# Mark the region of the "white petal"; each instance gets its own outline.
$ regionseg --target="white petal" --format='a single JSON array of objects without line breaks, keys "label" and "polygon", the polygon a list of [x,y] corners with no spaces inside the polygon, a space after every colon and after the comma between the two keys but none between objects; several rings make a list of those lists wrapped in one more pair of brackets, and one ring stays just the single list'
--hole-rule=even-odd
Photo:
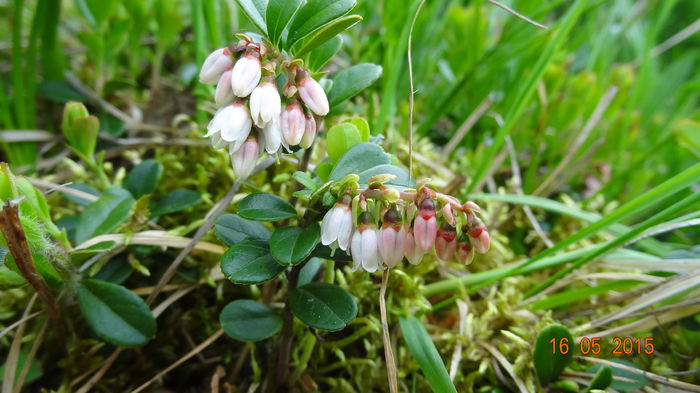
[{"label": "white petal", "polygon": [[346,251],[350,241],[350,237],[352,233],[353,226],[352,219],[352,212],[348,209],[344,208],[340,208],[342,213],[342,217],[340,222],[337,239],[339,248]]},{"label": "white petal", "polygon": [[376,271],[379,265],[379,257],[377,245],[377,231],[370,229],[366,229],[362,234],[362,266],[366,271],[371,273]]},{"label": "white petal", "polygon": [[327,212],[322,221],[321,230],[321,241],[323,245],[329,245],[337,240],[337,230],[334,226],[334,223],[337,222],[336,215],[337,217],[337,208],[334,207]]},{"label": "white petal", "polygon": [[352,271],[356,271],[360,267],[361,263],[362,253],[362,233],[356,230],[352,237],[351,246],[351,252],[353,260],[353,264]]}]

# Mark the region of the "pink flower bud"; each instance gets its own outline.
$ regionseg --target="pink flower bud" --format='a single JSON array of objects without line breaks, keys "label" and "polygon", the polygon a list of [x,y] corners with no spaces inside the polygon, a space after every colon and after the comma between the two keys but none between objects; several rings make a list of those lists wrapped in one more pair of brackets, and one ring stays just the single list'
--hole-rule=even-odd
[{"label": "pink flower bud", "polygon": [[403,245],[404,251],[404,255],[409,262],[414,265],[419,264],[423,257],[425,253],[418,248],[415,243],[414,234],[409,230],[408,232],[405,228],[401,228],[401,233],[404,238]]},{"label": "pink flower bud", "polygon": [[420,209],[414,221],[413,232],[417,248],[424,252],[429,252],[433,249],[437,232],[437,221],[436,221],[434,204],[431,199],[424,199],[420,205]]},{"label": "pink flower bud", "polygon": [[327,212],[322,221],[321,228],[321,244],[333,247],[336,246],[345,251],[347,250],[349,245],[353,227],[352,216],[349,206],[342,203],[337,203],[334,207]]},{"label": "pink flower bud", "polygon": [[457,247],[457,243],[456,232],[454,228],[448,225],[443,225],[437,233],[435,244],[435,247],[438,258],[444,261],[450,261],[454,257]]},{"label": "pink flower bud", "polygon": [[483,226],[470,229],[469,232],[469,237],[473,247],[478,253],[483,254],[489,250],[490,246],[490,237],[487,228]]},{"label": "pink flower bud", "polygon": [[353,265],[353,270],[357,270],[361,265],[364,270],[371,273],[374,272],[378,269],[380,261],[377,239],[377,231],[373,224],[361,224],[356,232],[352,236],[351,252],[354,264]]},{"label": "pink flower bud", "polygon": [[279,123],[279,117],[274,118],[266,124],[262,130],[264,136],[265,144],[265,149],[267,153],[272,154],[276,153],[279,149],[282,141],[282,136]]},{"label": "pink flower bud", "polygon": [[261,75],[261,64],[259,58],[252,54],[248,54],[237,61],[233,68],[231,80],[231,86],[235,95],[239,97],[247,97],[259,83]]},{"label": "pink flower bud", "polygon": [[459,261],[463,264],[467,265],[471,263],[473,259],[474,255],[474,250],[467,239],[460,239],[457,245],[457,257]]},{"label": "pink flower bud", "polygon": [[285,108],[281,115],[281,125],[283,138],[288,145],[294,146],[299,144],[304,134],[305,124],[305,117],[299,104],[295,100]]},{"label": "pink flower bud", "polygon": [[405,235],[400,231],[403,229],[401,225],[401,217],[397,209],[392,206],[384,215],[383,225],[378,234],[378,246],[380,255],[385,264],[390,268],[399,264],[404,256],[404,247]]},{"label": "pink flower bud", "polygon": [[248,138],[237,151],[236,151],[231,155],[234,174],[239,178],[247,178],[252,172],[255,166],[259,153],[259,144],[255,138]]},{"label": "pink flower bud", "polygon": [[233,70],[229,69],[222,74],[216,86],[215,95],[215,102],[218,107],[222,107],[228,105],[232,103],[235,97],[231,88],[231,77],[232,71]]},{"label": "pink flower bud", "polygon": [[230,51],[226,48],[220,48],[211,53],[205,60],[201,68],[199,78],[201,83],[213,85],[217,83],[224,71],[233,66],[233,60]]},{"label": "pink flower bud", "polygon": [[305,77],[298,85],[298,93],[304,103],[318,116],[325,116],[329,111],[329,105],[326,94],[322,87],[317,81],[310,77]]},{"label": "pink flower bud", "polygon": [[306,116],[304,132],[302,138],[300,142],[300,148],[308,149],[313,143],[316,133],[316,122],[313,116]]},{"label": "pink flower bud", "polygon": [[443,218],[447,221],[447,223],[454,227],[456,224],[455,218],[453,212],[452,204],[446,203],[441,210]]},{"label": "pink flower bud", "polygon": [[275,85],[271,82],[263,82],[253,90],[250,96],[250,103],[251,115],[255,125],[262,128],[273,119],[279,117],[281,110],[281,101],[279,93]]}]

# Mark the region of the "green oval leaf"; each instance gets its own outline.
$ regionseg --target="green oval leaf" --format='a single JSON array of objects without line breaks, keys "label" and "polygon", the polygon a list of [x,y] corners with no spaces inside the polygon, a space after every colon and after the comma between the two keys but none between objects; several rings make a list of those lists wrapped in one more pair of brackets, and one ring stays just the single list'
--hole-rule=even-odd
[{"label": "green oval leaf", "polygon": [[305,228],[297,227],[285,227],[276,229],[270,238],[270,247],[273,258],[282,265],[295,265],[301,262],[310,255],[320,240],[320,227],[317,222]]},{"label": "green oval leaf", "polygon": [[331,172],[329,179],[334,181],[338,181],[348,174],[359,174],[377,166],[390,164],[390,159],[380,146],[372,143],[359,143],[348,150],[338,161]]},{"label": "green oval leaf", "polygon": [[243,341],[259,341],[268,338],[276,333],[280,328],[282,324],[282,320],[275,310],[264,304],[251,300],[237,300],[228,304],[222,311],[220,315],[220,322],[226,334],[233,338]]},{"label": "green oval leaf", "polygon": [[257,222],[244,219],[237,215],[233,214],[225,214],[218,217],[215,224],[215,234],[226,246],[230,247],[243,240],[248,237],[254,239],[267,241],[270,237],[270,231],[261,224]]},{"label": "green oval leaf", "polygon": [[151,159],[147,159],[134,167],[125,180],[124,187],[137,199],[146,194],[150,194],[154,191],[162,173],[162,165],[156,161]]},{"label": "green oval leaf", "polygon": [[265,15],[266,9],[268,5],[268,0],[236,0],[236,2],[241,8],[254,25],[256,25],[261,32],[265,33],[267,32],[266,28]]},{"label": "green oval leaf", "polygon": [[428,333],[419,321],[413,317],[406,318],[402,317],[400,320],[400,327],[406,343],[413,357],[419,365],[433,392],[450,393],[458,393],[450,378],[441,357]]},{"label": "green oval leaf", "polygon": [[289,300],[292,313],[304,323],[314,328],[326,330],[338,330],[343,328],[355,318],[357,313],[357,305],[352,295],[337,285],[319,282],[313,282],[297,288],[290,293]]},{"label": "green oval leaf", "polygon": [[[574,352],[574,342],[571,334],[567,328],[559,324],[555,324],[547,327],[540,332],[536,340],[534,350],[534,365],[537,376],[541,384],[545,386],[556,380],[571,360]],[[554,350],[553,347],[552,340],[554,340]]]},{"label": "green oval leaf", "polygon": [[370,63],[362,63],[343,70],[337,73],[333,79],[333,86],[328,95],[329,105],[333,107],[354,96],[375,82],[382,74],[382,67],[378,65]]},{"label": "green oval leaf", "polygon": [[247,238],[236,244],[224,253],[220,264],[224,276],[235,283],[246,284],[256,284],[268,281],[275,277],[283,271],[284,267],[275,261],[271,255],[267,243],[259,240]]},{"label": "green oval leaf", "polygon": [[333,20],[311,34],[305,39],[298,44],[298,48],[295,52],[296,57],[301,57],[350,27],[361,21],[362,17],[358,15],[350,15]]},{"label": "green oval leaf", "polygon": [[391,186],[395,186],[404,188],[412,186],[409,176],[407,171],[402,168],[388,164],[384,164],[369,169],[359,174],[360,177],[359,184],[366,185],[369,179],[375,175],[388,174],[392,174],[396,176],[396,178],[385,182],[384,185]]},{"label": "green oval leaf", "polygon": [[296,210],[290,203],[275,195],[267,193],[255,193],[247,196],[238,203],[238,214],[244,218],[256,221],[276,221],[284,219],[296,217]]},{"label": "green oval leaf", "polygon": [[131,194],[125,190],[121,189],[109,189],[97,200],[88,205],[80,216],[79,222],[75,234],[75,240],[78,245],[95,236],[108,233],[115,229],[128,218],[132,207],[135,202]]},{"label": "green oval leaf", "polygon": [[326,63],[332,59],[342,46],[343,41],[341,36],[337,35],[325,43],[319,46],[310,53],[307,64],[309,68],[312,72],[318,72]]},{"label": "green oval leaf", "polygon": [[266,8],[265,15],[268,37],[275,45],[278,45],[285,29],[299,9],[304,1],[302,0],[270,0]]},{"label": "green oval leaf", "polygon": [[77,295],[81,311],[96,334],[109,342],[119,346],[132,347],[142,345],[155,336],[156,328],[156,322],[152,313],[140,297],[122,286],[98,280],[90,279],[83,281],[78,288]]},{"label": "green oval leaf", "polygon": [[588,389],[590,390],[597,389],[604,390],[609,387],[613,380],[613,373],[611,367],[605,365],[601,367],[595,375],[590,384]]},{"label": "green oval leaf", "polygon": [[359,129],[354,124],[346,123],[341,123],[331,128],[326,135],[327,145],[327,152],[330,160],[334,163],[338,161],[350,148],[362,142],[362,140]]},{"label": "green oval leaf", "polygon": [[354,117],[356,118],[351,118],[344,120],[344,123],[350,123],[354,125],[358,128],[361,138],[362,142],[369,142],[370,134],[370,129],[367,120],[361,117]]},{"label": "green oval leaf", "polygon": [[150,208],[152,216],[159,216],[170,213],[183,210],[195,205],[201,201],[200,195],[195,191],[184,189],[178,189],[166,195],[158,201],[152,204]]},{"label": "green oval leaf", "polygon": [[288,42],[289,47],[293,46],[299,41],[322,26],[350,11],[356,5],[356,0],[309,0],[297,13],[289,29],[290,32]]}]

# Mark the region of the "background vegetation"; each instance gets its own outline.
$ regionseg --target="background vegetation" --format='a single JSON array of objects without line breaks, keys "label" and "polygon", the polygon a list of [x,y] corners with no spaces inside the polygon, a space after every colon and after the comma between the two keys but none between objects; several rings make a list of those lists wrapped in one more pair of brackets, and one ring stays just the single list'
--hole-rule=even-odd
[{"label": "background vegetation", "polygon": [[[426,1],[409,32],[420,0],[360,1],[353,10],[365,19],[343,34],[342,51],[326,66],[331,75],[353,64],[368,62],[382,65],[382,77],[356,98],[332,109],[324,124],[327,129],[348,117],[365,117],[376,140],[408,167],[409,93],[408,40],[411,35],[414,105],[413,177],[431,177],[433,187],[481,204],[492,239],[492,250],[467,266],[439,263],[433,258],[395,269],[386,295],[402,391],[438,391],[411,344],[425,335],[406,315],[417,316],[432,340],[458,391],[534,391],[543,387],[535,369],[535,338],[556,321],[572,333],[572,354],[579,355],[576,338],[602,336],[602,353],[571,364],[549,389],[586,390],[600,365],[595,359],[621,360],[630,367],[691,384],[700,384],[700,249],[698,188],[700,184],[699,34],[700,3],[691,0],[605,1],[510,1],[507,5],[549,28],[541,29],[486,1]],[[73,247],[92,236],[74,232],[81,216],[106,189],[118,186],[148,197],[133,206],[127,221],[104,232],[130,235],[151,228],[185,239],[170,248],[136,243],[107,251],[96,249],[89,273],[132,289],[138,296],[147,296],[234,180],[228,159],[201,138],[213,110],[213,89],[197,82],[198,67],[209,52],[234,40],[233,33],[255,29],[233,1],[125,0],[0,0],[0,57],[0,99],[1,159],[43,192],[70,181],[72,191],[48,192],[49,221],[66,230]],[[32,305],[33,290],[3,271],[0,299],[0,352],[20,366],[30,357],[25,391],[129,391],[150,380],[167,392],[255,391],[267,377],[274,338],[254,344],[217,336],[220,309],[234,299],[259,299],[277,287],[232,285],[216,275],[222,241],[220,227],[204,236],[208,246],[187,256],[157,306],[158,335],[144,347],[122,350],[97,338],[80,314],[74,298],[62,298],[61,314],[70,328],[65,340],[47,326],[39,304]],[[295,327],[291,382],[293,391],[371,392],[387,390],[378,308],[379,277],[348,270],[347,264],[315,260],[306,274],[333,278],[356,297],[359,315],[344,331],[329,333]],[[60,127],[66,101],[82,101],[100,122],[96,159],[88,159],[67,146]],[[243,184],[232,201],[263,190],[289,200],[296,188],[297,157],[269,167]],[[615,390],[662,390],[655,378],[613,368]],[[654,354],[613,355],[613,337],[654,338]],[[151,159],[160,164],[154,188],[141,190],[133,168]],[[199,349],[171,372],[159,374],[194,348]],[[322,138],[311,160],[315,164],[325,155]],[[2,393],[13,391],[6,374]],[[273,293],[269,304],[280,307]]]}]

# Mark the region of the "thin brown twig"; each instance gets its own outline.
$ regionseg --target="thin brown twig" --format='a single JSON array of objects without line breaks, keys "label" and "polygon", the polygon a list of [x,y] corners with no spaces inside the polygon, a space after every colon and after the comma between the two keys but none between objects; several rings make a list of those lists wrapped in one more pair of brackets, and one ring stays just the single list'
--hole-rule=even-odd
[{"label": "thin brown twig", "polygon": [[460,126],[457,131],[445,146],[442,151],[441,162],[445,161],[456,147],[476,123],[486,112],[494,102],[493,95],[489,94],[481,102],[477,107]]},{"label": "thin brown twig", "polygon": [[495,0],[487,0],[492,4],[500,8],[501,8],[517,17],[537,27],[544,30],[548,30],[547,26],[539,23],[514,10],[503,4]]},{"label": "thin brown twig", "polygon": [[[6,364],[3,376],[2,387],[1,393],[11,393],[13,388],[13,384],[20,352],[22,339],[27,325],[23,322],[19,327],[17,332],[11,343],[5,364]],[[27,306],[25,308],[22,319],[26,321],[28,315],[37,297],[36,292],[30,299]]]},{"label": "thin brown twig", "polygon": [[32,346],[24,361],[24,364],[21,371],[16,380],[14,389],[12,393],[20,393],[31,367],[31,365],[42,342],[46,332],[48,325],[49,319],[45,320],[40,329],[39,332],[33,341]]},{"label": "thin brown twig", "polygon": [[66,337],[65,325],[58,305],[55,301],[55,298],[46,283],[36,270],[29,246],[19,216],[18,206],[7,201],[3,207],[0,217],[0,228],[7,242],[7,246],[13,257],[20,273],[36,292],[46,307],[49,316],[61,340],[65,342]]},{"label": "thin brown twig", "polygon": [[97,383],[106,373],[112,365],[116,360],[119,355],[124,349],[123,347],[119,347],[106,359],[98,371],[82,386],[74,393],[86,393],[90,392]]},{"label": "thin brown twig", "polygon": [[192,357],[198,354],[221,337],[223,335],[224,331],[220,329],[196,347],[172,364],[149,380],[132,391],[131,393],[137,393],[142,391],[166,374],[172,370]]},{"label": "thin brown twig", "polygon": [[387,269],[382,272],[382,278],[379,297],[380,314],[382,329],[382,335],[384,346],[385,358],[388,376],[389,387],[391,393],[398,393],[398,389],[397,368],[392,346],[391,339],[389,331],[385,297],[389,278],[389,269]]}]

